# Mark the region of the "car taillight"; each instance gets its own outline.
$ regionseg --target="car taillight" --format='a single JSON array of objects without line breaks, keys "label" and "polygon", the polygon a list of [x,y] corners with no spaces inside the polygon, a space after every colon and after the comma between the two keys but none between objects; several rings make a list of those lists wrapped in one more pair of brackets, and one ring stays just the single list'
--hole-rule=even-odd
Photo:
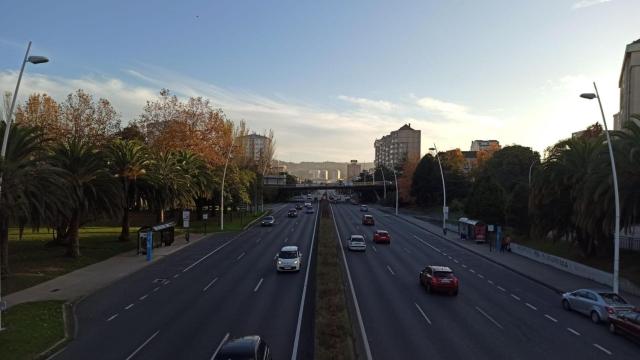
[{"label": "car taillight", "polygon": [[611,314],[615,314],[615,310],[613,308],[609,307],[605,307],[605,308],[607,312],[607,313]]}]

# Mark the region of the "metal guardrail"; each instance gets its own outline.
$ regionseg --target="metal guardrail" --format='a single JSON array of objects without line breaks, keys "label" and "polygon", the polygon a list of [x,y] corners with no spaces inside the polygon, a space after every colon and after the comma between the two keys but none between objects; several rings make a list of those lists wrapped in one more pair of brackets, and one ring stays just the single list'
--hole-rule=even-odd
[{"label": "metal guardrail", "polygon": [[640,251],[640,238],[633,237],[627,236],[620,236],[620,248],[623,249],[635,251]]}]

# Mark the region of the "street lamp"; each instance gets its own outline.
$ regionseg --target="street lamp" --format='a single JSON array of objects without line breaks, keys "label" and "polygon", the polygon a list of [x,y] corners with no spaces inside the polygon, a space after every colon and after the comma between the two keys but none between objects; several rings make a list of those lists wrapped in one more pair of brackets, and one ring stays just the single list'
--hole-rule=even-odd
[{"label": "street lamp", "polygon": [[[13,118],[13,114],[24,69],[27,62],[34,64],[39,64],[49,62],[48,58],[41,56],[29,56],[29,54],[32,42],[30,40],[22,64],[18,79],[6,121],[2,145],[0,152],[0,161],[5,158],[8,142],[8,138]],[[0,171],[0,198],[1,198],[3,174]],[[0,310],[0,332],[4,329],[2,326],[2,310]],[[1,302],[1,281],[2,275],[0,270],[0,304]]]},{"label": "street lamp", "polygon": [[446,221],[448,213],[448,210],[446,206],[446,190],[445,183],[442,166],[441,163],[435,143],[433,148],[429,148],[430,151],[435,151],[435,155],[437,160],[438,160],[439,167],[441,174],[442,183],[443,191],[443,232],[445,236],[447,232],[446,227]]},{"label": "street lamp", "polygon": [[231,157],[234,144],[235,140],[235,137],[232,132],[232,140],[228,155],[225,164],[221,185],[221,189],[220,210],[220,229],[224,231],[224,186],[226,174],[227,169],[229,161]]},{"label": "street lamp", "polygon": [[270,162],[270,160],[268,160],[265,164],[262,174],[262,178],[261,197],[261,207],[260,212],[264,211],[264,179],[267,169],[268,166]]},{"label": "street lamp", "polygon": [[392,161],[392,168],[394,176],[395,182],[395,191],[396,195],[395,208],[395,215],[398,216],[399,195],[399,192],[397,178],[395,167],[395,165]]},{"label": "street lamp", "polygon": [[380,166],[383,182],[383,197],[386,201],[386,196],[387,192],[386,187],[386,181],[384,173],[384,169],[381,167]]},{"label": "street lamp", "polygon": [[612,171],[614,189],[615,207],[615,221],[614,244],[614,251],[613,292],[617,294],[619,291],[619,248],[620,238],[619,240],[620,232],[620,211],[619,196],[617,175],[612,145],[600,97],[595,82],[593,82],[595,93],[584,93],[580,95],[580,97],[591,100],[592,99],[597,98],[601,113],[605,130],[610,158]]}]

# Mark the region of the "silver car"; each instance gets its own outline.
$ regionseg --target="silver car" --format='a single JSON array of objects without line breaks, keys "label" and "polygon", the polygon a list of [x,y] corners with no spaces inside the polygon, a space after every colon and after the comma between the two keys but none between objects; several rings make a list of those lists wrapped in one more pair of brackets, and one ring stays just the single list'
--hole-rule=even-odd
[{"label": "silver car", "polygon": [[579,289],[574,291],[562,294],[562,305],[565,310],[573,310],[584,314],[590,316],[592,322],[597,323],[601,321],[608,321],[609,317],[619,311],[629,310],[635,308],[619,295],[606,290],[583,289]]},{"label": "silver car", "polygon": [[366,245],[365,241],[364,236],[360,235],[351,235],[348,241],[348,248],[349,250],[358,251],[366,251]]}]

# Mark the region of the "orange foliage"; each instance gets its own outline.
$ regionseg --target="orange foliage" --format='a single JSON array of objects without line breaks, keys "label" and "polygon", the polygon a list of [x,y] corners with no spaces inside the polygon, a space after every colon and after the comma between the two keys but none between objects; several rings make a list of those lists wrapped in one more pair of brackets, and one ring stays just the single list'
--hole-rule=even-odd
[{"label": "orange foliage", "polygon": [[403,166],[402,175],[398,179],[399,197],[405,202],[409,202],[413,203],[414,199],[411,195],[411,190],[413,178],[414,173],[419,162],[415,160],[406,160]]}]

